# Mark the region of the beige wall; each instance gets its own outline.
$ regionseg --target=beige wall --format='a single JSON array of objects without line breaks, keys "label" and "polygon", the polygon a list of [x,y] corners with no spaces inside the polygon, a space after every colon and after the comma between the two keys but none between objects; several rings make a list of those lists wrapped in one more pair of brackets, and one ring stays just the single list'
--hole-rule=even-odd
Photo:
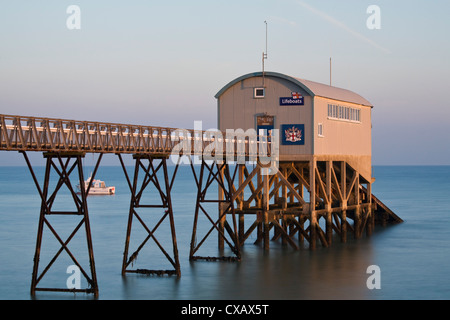
[{"label": "beige wall", "polygon": [[[333,156],[336,160],[340,158],[348,162],[367,179],[371,179],[371,107],[319,97],[315,97],[314,104],[315,113],[314,114],[315,131],[314,148],[314,155],[321,156],[329,155]],[[361,113],[360,116],[360,122],[354,122],[338,120],[328,118],[328,104],[334,104],[359,109]],[[323,124],[323,137],[320,137],[317,132],[319,123]]]},{"label": "beige wall", "polygon": [[[314,148],[314,153],[319,155],[326,154],[355,155],[371,155],[371,108],[369,107],[317,97],[315,97],[315,112],[314,117],[316,136]],[[354,122],[338,120],[328,118],[328,104],[335,104],[359,109],[361,110],[360,123]],[[318,123],[323,123],[323,137],[319,137],[317,133]]]}]

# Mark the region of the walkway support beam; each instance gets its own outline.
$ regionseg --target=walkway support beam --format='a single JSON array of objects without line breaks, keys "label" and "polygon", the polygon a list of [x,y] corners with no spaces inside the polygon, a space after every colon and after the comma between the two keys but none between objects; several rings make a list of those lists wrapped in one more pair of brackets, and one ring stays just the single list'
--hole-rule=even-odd
[{"label": "walkway support beam", "polygon": [[[181,275],[176,236],[174,219],[171,195],[171,191],[178,167],[177,163],[172,178],[169,178],[167,163],[168,156],[152,156],[144,154],[134,154],[133,158],[135,162],[133,180],[130,180],[121,155],[118,154],[120,161],[130,189],[131,195],[126,237],[125,244],[122,268],[122,275],[129,273],[151,274],[162,275],[175,275],[179,277]],[[129,269],[130,265],[135,261],[138,255],[151,238],[169,262],[173,269]],[[145,230],[147,234],[144,240],[140,243],[132,254],[129,254],[133,221],[136,220]],[[166,250],[167,244],[162,243],[156,236],[157,230],[163,227],[164,221],[168,221],[171,238],[172,254]],[[151,188],[155,190],[156,198],[155,203],[142,203],[145,201],[151,201],[142,196]],[[153,227],[149,227],[148,219],[143,218],[143,213],[155,218],[152,222],[156,222]],[[163,209],[162,215],[158,217],[158,213]],[[143,174],[142,179],[139,179],[140,174]]]},{"label": "walkway support beam", "polygon": [[[82,165],[82,159],[85,153],[44,153],[44,158],[46,158],[46,165],[43,186],[41,187],[37,179],[30,161],[26,152],[22,152],[41,198],[41,207],[40,211],[32,277],[30,294],[35,295],[35,291],[78,292],[93,293],[97,298],[98,294],[98,284],[96,274],[92,240],[87,203],[87,196],[90,186],[86,189]],[[72,288],[40,287],[39,284],[42,279],[47,273],[63,251],[67,253],[73,262],[79,269],[87,281],[89,287],[84,289]],[[84,226],[89,259],[89,271],[79,263],[75,256],[69,249],[68,245],[75,235]],[[61,247],[47,265],[41,271],[39,266],[43,241],[43,233],[46,226],[59,243]],[[80,216],[81,219],[75,228],[66,240],[62,239],[53,226],[50,216],[57,215],[64,217],[73,216]],[[69,192],[77,211],[71,211],[53,210],[53,205],[57,195],[64,186]],[[78,174],[79,193],[76,192],[71,179],[71,174]],[[52,189],[50,186],[51,173],[56,173],[57,179],[56,185]],[[94,179],[96,173],[102,157],[100,156],[95,166],[93,174],[91,178]]]}]

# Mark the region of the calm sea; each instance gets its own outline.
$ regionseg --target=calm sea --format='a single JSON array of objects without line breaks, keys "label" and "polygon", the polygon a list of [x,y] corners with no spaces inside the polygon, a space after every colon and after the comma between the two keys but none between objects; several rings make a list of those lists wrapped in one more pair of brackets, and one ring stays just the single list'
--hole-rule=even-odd
[{"label": "calm sea", "polygon": [[[335,240],[331,248],[318,248],[313,253],[306,249],[296,251],[277,242],[271,243],[271,250],[267,253],[252,243],[256,235],[244,244],[242,262],[189,262],[189,251],[194,213],[196,190],[190,167],[180,167],[172,193],[182,278],[137,275],[133,274],[122,277],[121,271],[130,197],[130,193],[121,167],[105,166],[100,168],[97,177],[116,187],[117,193],[113,196],[88,197],[88,201],[96,267],[100,293],[99,299],[163,299],[167,300],[222,299],[290,299],[450,299],[450,231],[450,166],[375,166],[373,173],[376,180],[373,186],[373,193],[404,220],[402,224],[377,228],[372,236],[353,241],[351,235],[345,245]],[[29,293],[40,206],[40,199],[27,167],[0,167],[0,299],[31,299]],[[67,267],[73,264],[64,251],[42,280],[42,285],[65,287],[68,276]],[[162,269],[170,268],[152,240],[148,241],[133,268]],[[60,247],[55,238],[46,227],[41,259],[41,268],[51,259]],[[82,265],[87,257],[84,232],[78,232],[68,246]],[[60,217],[50,217],[61,238],[66,239],[78,221]],[[37,293],[37,299],[92,299],[92,295],[60,293]],[[380,289],[369,289],[366,283],[369,275],[366,268],[374,264],[380,268]],[[70,209],[71,199],[67,193],[62,192],[55,201],[55,208]],[[205,255],[215,254],[217,242],[215,233],[204,246]],[[132,239],[143,240],[146,234],[135,219]],[[36,173],[41,183],[43,179],[43,167],[36,167]],[[161,230],[158,240],[167,241],[167,231]],[[149,216],[160,217],[160,212],[153,212]]]}]

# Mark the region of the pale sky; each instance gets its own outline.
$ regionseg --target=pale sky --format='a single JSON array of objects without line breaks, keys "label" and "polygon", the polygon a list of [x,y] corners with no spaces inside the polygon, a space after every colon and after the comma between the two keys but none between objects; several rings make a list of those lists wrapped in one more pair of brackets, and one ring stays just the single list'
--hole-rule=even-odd
[{"label": "pale sky", "polygon": [[[214,95],[230,81],[244,74],[261,70],[261,56],[265,48],[265,20],[268,24],[268,55],[266,70],[329,84],[329,60],[332,56],[332,85],[357,92],[373,104],[373,164],[450,164],[450,107],[448,98],[450,67],[450,18],[450,0],[417,1],[388,0],[288,0],[190,1],[58,0],[50,1],[0,0],[0,113],[33,116],[192,128],[195,120],[202,120],[204,129],[216,127],[216,102]],[[65,12],[69,5],[79,5],[81,29],[69,30],[65,22],[71,15]],[[369,29],[366,23],[371,14],[366,13],[370,4],[380,7],[380,29]],[[0,156],[0,165],[14,164],[20,157],[3,152]]]}]

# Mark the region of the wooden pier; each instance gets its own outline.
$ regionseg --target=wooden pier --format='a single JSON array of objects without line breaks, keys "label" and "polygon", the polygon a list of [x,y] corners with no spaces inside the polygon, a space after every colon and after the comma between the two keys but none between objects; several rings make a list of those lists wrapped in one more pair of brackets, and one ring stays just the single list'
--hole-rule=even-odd
[{"label": "wooden pier", "polygon": [[[133,273],[181,276],[175,226],[176,214],[171,203],[176,200],[176,194],[171,193],[180,161],[176,162],[173,176],[168,175],[167,163],[171,155],[188,155],[197,189],[196,205],[193,209],[193,224],[189,260],[241,260],[241,249],[251,234],[256,232],[256,243],[261,243],[265,250],[270,249],[270,241],[280,241],[296,251],[307,243],[310,249],[315,249],[317,245],[328,247],[332,246],[333,234],[338,234],[342,242],[346,242],[349,234],[358,239],[365,233],[371,235],[375,223],[383,224],[402,221],[393,212],[371,193],[372,181],[368,181],[345,159],[316,156],[309,156],[293,161],[279,161],[274,174],[268,174],[270,166],[256,155],[271,155],[272,145],[267,137],[259,136],[255,146],[249,137],[230,139],[211,138],[205,131],[183,130],[182,136],[179,129],[158,127],[7,115],[0,115],[0,151],[14,151],[22,153],[41,199],[40,211],[31,287],[32,295],[37,291],[77,291],[99,295],[87,202],[87,193],[82,186],[80,195],[74,191],[74,182],[84,186],[84,176],[81,160],[87,152],[100,154],[92,176],[93,180],[104,153],[116,154],[124,171],[131,195],[122,268],[122,274]],[[62,252],[66,252],[80,269],[89,284],[87,289],[45,288],[39,286],[40,281]],[[162,252],[172,266],[173,270],[153,269],[129,269],[139,251],[152,243]],[[80,222],[67,239],[61,239],[48,220],[49,215],[80,215]],[[48,228],[62,247],[46,267],[41,268],[39,262],[44,228]],[[82,266],[68,248],[68,244],[75,234],[84,230],[88,247],[89,266]],[[52,205],[56,195],[63,185],[70,190],[77,211],[53,211]],[[46,160],[45,178],[42,184],[38,182],[27,152],[42,152]],[[149,234],[137,248],[130,248],[131,225],[139,222]],[[202,255],[203,246],[210,237],[217,239],[219,251],[228,248],[231,254],[227,256],[214,256]],[[141,211],[153,208],[163,209],[164,213],[153,227],[148,225],[140,218]],[[163,246],[155,236],[155,231],[163,223],[169,223],[172,241],[169,248]],[[162,200],[158,203],[141,203],[141,194],[149,187],[154,187]],[[132,154],[135,164],[133,176],[128,173],[122,159],[122,154]],[[223,143],[222,157],[205,157],[204,152]],[[53,191],[49,187],[50,172],[56,172],[59,180]],[[203,218],[211,227],[202,235],[196,227]],[[183,150],[175,149],[181,141],[190,141]],[[232,148],[225,147],[225,143],[232,144]],[[144,179],[138,185],[138,176]]]},{"label": "wooden pier", "polygon": [[[373,231],[375,223],[382,224],[403,222],[400,218],[396,215],[371,193],[371,182],[363,179],[360,174],[343,161],[322,160],[314,158],[309,161],[282,162],[277,173],[271,176],[263,174],[264,166],[257,164],[242,164],[212,163],[202,162],[200,172],[197,178],[198,191],[190,259],[221,260],[240,259],[240,249],[252,233],[256,233],[256,244],[261,243],[264,249],[268,250],[272,241],[281,239],[282,243],[288,245],[297,250],[304,246],[306,241],[310,249],[315,249],[318,244],[324,247],[331,247],[334,234],[338,234],[342,243],[346,242],[349,234],[356,239],[365,234],[370,235]],[[218,232],[219,248],[223,249],[225,244],[234,252],[234,257],[203,257],[194,255],[214,228]],[[211,223],[211,229],[198,243],[194,242],[197,221],[203,214]],[[202,207],[203,202],[218,202],[218,216],[216,220]],[[213,187],[213,181],[218,185],[219,193],[215,200],[205,198],[208,189]]]}]

